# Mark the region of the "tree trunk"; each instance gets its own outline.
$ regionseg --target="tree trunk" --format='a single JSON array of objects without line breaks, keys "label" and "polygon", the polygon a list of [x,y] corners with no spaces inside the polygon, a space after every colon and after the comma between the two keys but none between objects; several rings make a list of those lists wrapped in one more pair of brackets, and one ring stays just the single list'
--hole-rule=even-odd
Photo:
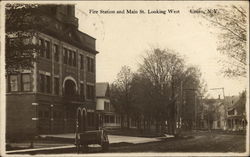
[{"label": "tree trunk", "polygon": [[159,133],[159,123],[157,119],[156,124],[156,132]]},{"label": "tree trunk", "polygon": [[146,130],[146,121],[147,120],[143,119],[143,130]]},{"label": "tree trunk", "polygon": [[122,113],[121,118],[121,127],[123,130],[124,126],[124,115]]},{"label": "tree trunk", "polygon": [[127,129],[130,129],[130,118],[128,114],[127,117]]},{"label": "tree trunk", "polygon": [[161,134],[165,133],[165,121],[163,121],[165,120],[161,121]]}]

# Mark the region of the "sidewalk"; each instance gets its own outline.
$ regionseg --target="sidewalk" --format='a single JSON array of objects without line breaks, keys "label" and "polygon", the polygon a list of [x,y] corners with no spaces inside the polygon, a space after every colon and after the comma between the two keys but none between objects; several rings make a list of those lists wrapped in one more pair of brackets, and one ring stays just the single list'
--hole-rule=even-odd
[{"label": "sidewalk", "polygon": [[[12,143],[11,145],[15,147],[19,147],[18,150],[14,150],[6,151],[6,153],[13,154],[18,153],[18,154],[22,153],[33,152],[37,152],[55,150],[71,149],[75,148],[74,142],[75,138],[75,134],[73,133],[69,133],[71,134],[64,134],[44,135],[40,135],[40,141],[38,141],[34,142],[34,148],[30,149],[27,149],[29,144],[30,143]],[[112,135],[108,135],[110,145],[111,144],[125,143],[132,144],[137,144],[153,142],[161,141],[163,139],[161,138],[156,138],[136,137],[128,136]],[[96,147],[96,145],[91,145],[92,147]],[[50,142],[45,142],[48,140]],[[23,147],[23,149],[22,149],[19,148]]]},{"label": "sidewalk", "polygon": [[[125,136],[115,135],[108,135],[110,145],[111,144],[118,143],[122,143],[122,142],[134,144],[144,143],[160,141],[162,139],[158,138],[154,138],[138,137]],[[40,135],[41,138],[58,139],[58,140],[62,139],[69,140],[69,139],[74,140],[75,138],[75,134],[57,134],[55,135]]]}]

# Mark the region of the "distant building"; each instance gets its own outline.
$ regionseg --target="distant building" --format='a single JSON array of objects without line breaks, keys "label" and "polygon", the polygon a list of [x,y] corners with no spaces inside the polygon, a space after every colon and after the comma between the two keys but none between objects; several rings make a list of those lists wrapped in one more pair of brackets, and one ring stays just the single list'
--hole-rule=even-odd
[{"label": "distant building", "polygon": [[215,109],[214,114],[214,118],[212,126],[212,129],[215,129],[226,130],[226,108],[223,102],[224,101],[220,99],[218,100],[213,104]]},{"label": "distant building", "polygon": [[226,96],[225,99],[210,99],[204,100],[203,117],[202,122],[203,120],[203,129],[215,129],[233,131],[238,131],[245,130],[247,125],[246,114],[245,106],[246,100],[244,99],[244,95],[242,98],[242,94],[239,96]]},{"label": "distant building", "polygon": [[219,98],[217,99],[204,99],[203,102],[202,121],[202,125],[201,129],[208,129],[225,130],[226,128],[226,108],[224,104],[224,100]]},{"label": "distant building", "polygon": [[112,104],[110,102],[110,93],[109,84],[107,83],[96,83],[96,97],[97,101],[96,106],[96,111],[100,113],[101,113],[101,122],[103,127],[108,128],[120,128],[121,126],[121,122],[120,115],[116,113],[114,108]]},{"label": "distant building", "polygon": [[227,130],[232,131],[241,131],[246,130],[247,123],[246,116],[246,112],[245,108],[246,100],[244,97],[244,93],[239,96],[235,96],[227,97],[225,98],[225,102],[228,108],[227,109]]},{"label": "distant building", "polygon": [[34,68],[30,70],[22,69],[18,73],[8,74],[6,77],[7,88],[6,99],[6,131],[7,137],[20,136],[30,134],[66,133],[71,132],[75,132],[76,114],[76,109],[80,107],[84,108],[86,118],[83,122],[86,130],[90,130],[96,128],[95,113],[94,115],[96,100],[95,93],[96,73],[95,64],[96,60],[95,57],[98,52],[96,51],[94,38],[78,30],[78,20],[75,16],[75,7],[72,5],[42,5],[37,8],[41,14],[43,20],[48,24],[43,31],[37,30],[37,34],[28,41],[34,44],[39,45],[43,48],[40,52],[36,52],[37,60],[34,64]]}]

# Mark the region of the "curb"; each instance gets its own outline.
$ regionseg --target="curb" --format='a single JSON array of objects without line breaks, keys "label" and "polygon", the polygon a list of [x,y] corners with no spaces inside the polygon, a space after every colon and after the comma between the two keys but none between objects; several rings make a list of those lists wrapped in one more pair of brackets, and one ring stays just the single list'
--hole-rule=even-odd
[{"label": "curb", "polygon": [[40,148],[28,149],[16,150],[6,151],[6,154],[19,154],[26,153],[39,152],[53,150],[67,149],[71,149],[77,147],[74,145],[66,145],[68,146],[63,146],[51,147],[47,148],[49,147],[44,148]]}]

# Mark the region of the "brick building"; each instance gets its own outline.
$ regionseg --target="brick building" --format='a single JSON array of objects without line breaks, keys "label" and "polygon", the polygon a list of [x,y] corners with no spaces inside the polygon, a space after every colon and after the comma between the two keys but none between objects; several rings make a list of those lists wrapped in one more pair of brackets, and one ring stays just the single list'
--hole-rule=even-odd
[{"label": "brick building", "polygon": [[95,66],[95,57],[98,52],[96,51],[94,38],[78,30],[78,20],[75,16],[75,6],[71,5],[42,5],[37,8],[42,19],[47,23],[46,28],[41,31],[37,30],[36,34],[26,41],[42,46],[40,51],[35,53],[37,61],[34,64],[33,68],[27,70],[23,69],[16,73],[6,75],[6,82],[7,87],[6,98],[6,131],[7,137],[18,135],[18,136],[30,134],[32,135],[54,133],[66,133],[75,131],[76,115],[77,108],[81,107],[85,113],[86,118],[81,123],[89,130],[96,128],[97,123],[95,119],[95,109],[96,105],[95,92],[96,73]]}]

